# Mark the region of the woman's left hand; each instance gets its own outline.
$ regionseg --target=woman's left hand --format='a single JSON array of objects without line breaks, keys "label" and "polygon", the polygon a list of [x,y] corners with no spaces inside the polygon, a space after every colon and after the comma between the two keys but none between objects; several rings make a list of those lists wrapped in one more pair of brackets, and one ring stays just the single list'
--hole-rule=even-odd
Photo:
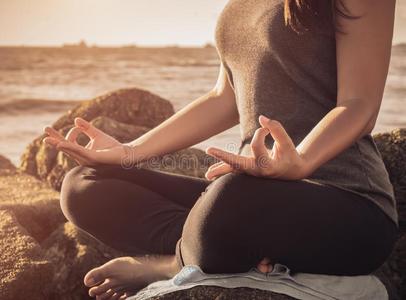
[{"label": "woman's left hand", "polygon": [[[302,155],[298,152],[293,142],[283,127],[278,121],[267,118],[263,116],[259,116],[259,121],[262,127],[257,129],[250,144],[252,153],[252,156],[248,157],[235,154],[211,147],[206,150],[206,153],[222,161],[211,166],[206,173],[206,178],[210,180],[222,175],[232,172],[241,172],[260,177],[266,177],[293,180],[305,178],[308,174],[308,167],[306,162]],[[268,150],[265,145],[265,138],[269,133],[275,141],[272,150]]]}]

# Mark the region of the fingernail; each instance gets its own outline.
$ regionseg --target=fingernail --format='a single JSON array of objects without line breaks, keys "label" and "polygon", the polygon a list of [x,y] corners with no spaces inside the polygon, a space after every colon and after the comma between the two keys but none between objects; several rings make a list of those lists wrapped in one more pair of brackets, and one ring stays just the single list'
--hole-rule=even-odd
[{"label": "fingernail", "polygon": [[208,148],[208,152],[214,153],[218,153],[219,152],[218,149],[214,148]]},{"label": "fingernail", "polygon": [[75,118],[75,122],[74,120],[75,125],[79,127],[83,127],[84,125],[84,120],[80,118]]},{"label": "fingernail", "polygon": [[94,285],[96,283],[94,279],[94,278],[91,277],[87,279],[86,282],[87,285]]}]

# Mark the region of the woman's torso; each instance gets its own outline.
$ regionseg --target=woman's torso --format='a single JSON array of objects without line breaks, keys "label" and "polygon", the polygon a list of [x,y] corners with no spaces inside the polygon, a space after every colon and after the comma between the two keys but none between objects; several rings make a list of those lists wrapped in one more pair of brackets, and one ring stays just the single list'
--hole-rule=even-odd
[{"label": "woman's torso", "polygon": [[[216,46],[222,62],[227,71],[230,82],[234,89],[240,117],[242,144],[239,152],[246,155],[250,150],[249,143],[255,131],[259,127],[258,118],[260,114],[280,121],[297,146],[317,123],[332,109],[336,106],[337,89],[336,47],[333,26],[327,26],[333,22],[322,25],[315,20],[313,29],[299,34],[284,24],[284,0],[230,0],[219,18],[216,30]],[[376,204],[397,224],[398,220],[392,186],[380,154],[370,133],[354,143],[350,147],[322,166],[306,179],[332,185],[364,196]],[[326,17],[331,19],[330,1],[326,1]],[[269,136],[266,142],[268,147],[272,147],[273,140]]]}]

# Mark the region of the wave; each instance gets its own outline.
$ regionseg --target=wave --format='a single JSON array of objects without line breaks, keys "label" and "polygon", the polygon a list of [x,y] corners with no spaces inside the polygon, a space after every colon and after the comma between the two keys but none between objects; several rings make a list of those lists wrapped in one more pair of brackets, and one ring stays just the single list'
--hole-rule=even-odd
[{"label": "wave", "polygon": [[57,100],[35,99],[15,99],[15,100],[1,104],[0,105],[0,115],[7,115],[14,114],[12,115],[21,114],[30,114],[34,113],[38,114],[45,113],[52,113],[65,111],[71,109],[76,105],[81,102],[77,100]]}]

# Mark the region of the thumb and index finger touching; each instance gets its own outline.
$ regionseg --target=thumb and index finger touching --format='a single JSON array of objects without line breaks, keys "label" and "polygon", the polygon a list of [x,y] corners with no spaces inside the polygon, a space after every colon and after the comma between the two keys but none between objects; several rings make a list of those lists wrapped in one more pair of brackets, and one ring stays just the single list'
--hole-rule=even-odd
[{"label": "thumb and index finger touching", "polygon": [[87,121],[81,118],[76,118],[74,122],[75,126],[70,129],[66,136],[66,138],[60,133],[56,130],[50,126],[45,127],[44,132],[49,135],[44,140],[45,142],[49,142],[54,145],[60,142],[66,141],[70,142],[75,143],[77,138],[80,133],[83,133],[92,139],[99,135],[101,131],[93,125]]},{"label": "thumb and index finger touching", "polygon": [[81,129],[83,133],[87,135],[90,138],[95,138],[99,135],[103,133],[102,131],[89,122],[83,119],[78,117],[77,119],[76,117],[74,122],[77,128]]},{"label": "thumb and index finger touching", "polygon": [[290,148],[295,147],[293,142],[289,135],[284,128],[281,123],[275,120],[272,120],[262,115],[259,117],[259,121],[262,127],[267,129],[276,143],[282,148]]},{"label": "thumb and index finger touching", "polygon": [[55,129],[49,126],[45,127],[44,131],[48,136],[44,138],[44,142],[51,145],[55,146],[59,150],[71,155],[76,158],[79,157],[89,158],[90,155],[89,150],[79,145],[76,141],[79,134],[82,133],[86,134],[89,138],[94,139],[101,131],[88,122],[81,118],[76,118],[74,122],[75,122],[75,127],[71,128],[65,137]]}]

